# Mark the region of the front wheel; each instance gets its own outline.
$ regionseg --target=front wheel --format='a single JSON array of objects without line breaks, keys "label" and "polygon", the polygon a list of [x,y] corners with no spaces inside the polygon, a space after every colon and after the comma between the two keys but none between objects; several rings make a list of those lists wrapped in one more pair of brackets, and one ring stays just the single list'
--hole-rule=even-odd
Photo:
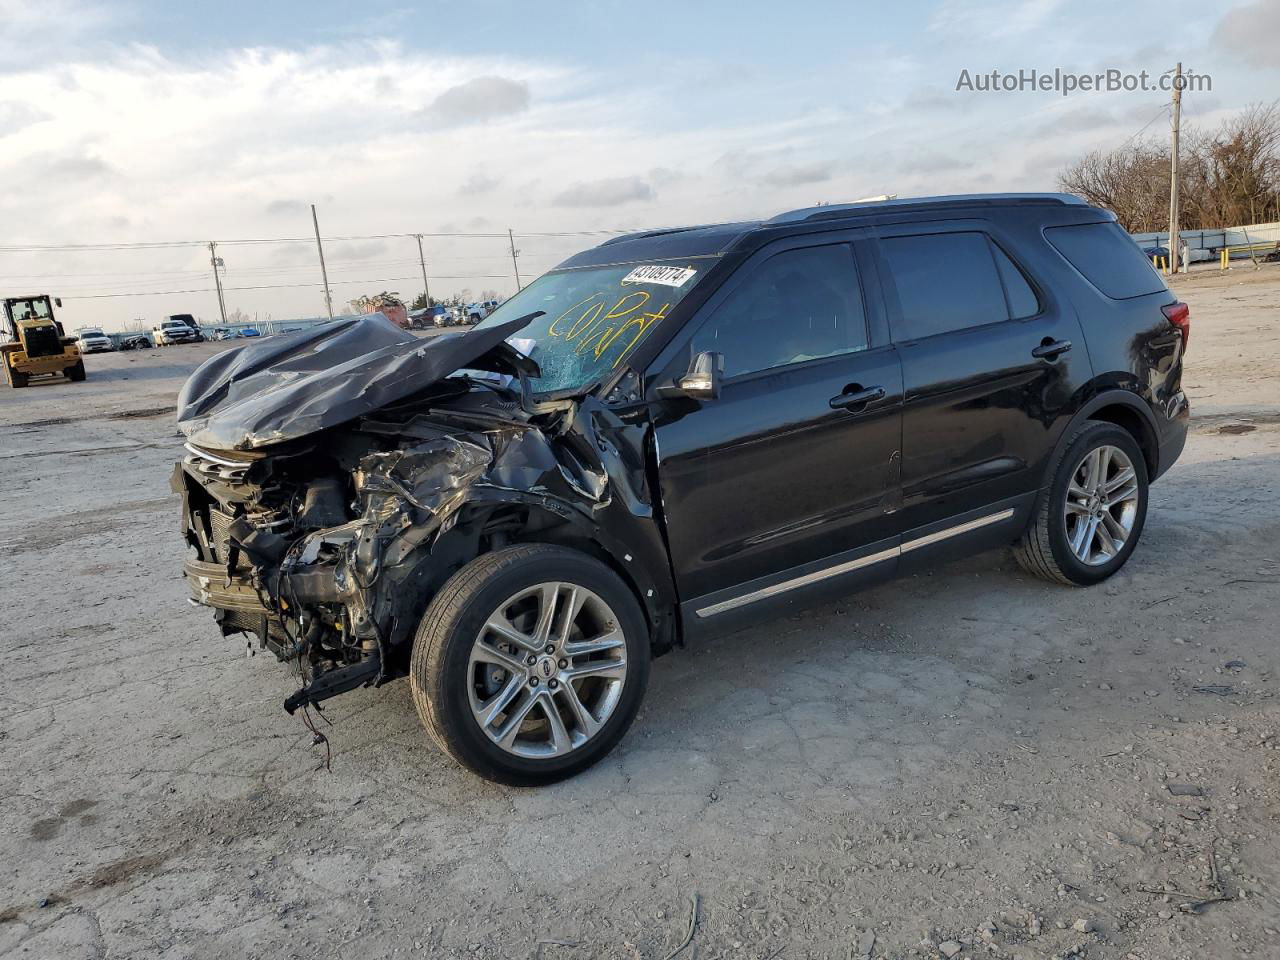
[{"label": "front wheel", "polygon": [[647,624],[635,596],[617,574],[593,557],[557,545],[526,544],[495,551],[474,559],[449,579],[430,603],[414,641],[409,677],[415,706],[428,733],[447,754],[482,777],[509,785],[530,786],[555,782],[582,771],[606,755],[624,735],[637,713],[648,680],[650,647]]},{"label": "front wheel", "polygon": [[86,380],[86,372],[83,360],[80,360],[74,365],[66,369],[65,374],[68,379],[73,382],[80,382]]},{"label": "front wheel", "polygon": [[1041,492],[1032,521],[1013,552],[1021,566],[1033,575],[1068,585],[1091,585],[1110,577],[1122,567],[1136,547],[1144,526],[1148,503],[1148,476],[1143,453],[1130,433],[1114,424],[1092,421],[1082,426],[1071,438],[1056,463],[1050,485]]}]

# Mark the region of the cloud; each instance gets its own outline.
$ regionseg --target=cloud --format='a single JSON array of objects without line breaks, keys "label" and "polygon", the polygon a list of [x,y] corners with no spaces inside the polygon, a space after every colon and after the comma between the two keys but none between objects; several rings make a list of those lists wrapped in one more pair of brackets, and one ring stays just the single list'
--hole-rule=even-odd
[{"label": "cloud", "polygon": [[952,111],[967,106],[971,99],[964,94],[953,89],[945,90],[937,86],[918,88],[912,91],[902,103],[901,109],[905,111]]},{"label": "cloud", "polygon": [[763,181],[770,186],[785,187],[823,182],[831,179],[831,171],[825,167],[818,165],[792,166],[781,167],[764,174]]},{"label": "cloud", "polygon": [[1257,0],[1257,2],[1235,8],[1227,12],[1219,22],[1211,37],[1211,44],[1255,67],[1264,68],[1280,68],[1280,4],[1273,0]]},{"label": "cloud", "polygon": [[[42,0],[38,3],[27,0],[0,0],[0,47],[12,54],[0,60],[0,74],[12,70],[25,70],[47,58],[57,62],[59,54],[65,55],[69,43],[115,19],[119,12],[102,3],[82,2],[78,0]],[[16,50],[21,56],[11,56]]]},{"label": "cloud", "polygon": [[28,103],[12,101],[0,101],[0,140],[14,134],[34,124],[51,119],[51,115],[34,107]]},{"label": "cloud", "polygon": [[33,158],[34,165],[43,175],[57,181],[78,183],[99,180],[112,176],[117,172],[107,162],[94,154],[73,152],[58,154],[44,154]]},{"label": "cloud", "polygon": [[488,176],[481,171],[477,170],[472,172],[469,178],[460,186],[458,191],[460,195],[471,196],[490,193],[501,184],[501,180]]},{"label": "cloud", "polygon": [[651,186],[637,175],[629,177],[609,178],[575,183],[553,197],[552,202],[556,207],[610,207],[637,201],[649,201],[655,199],[655,194]]},{"label": "cloud", "polygon": [[300,216],[309,212],[309,205],[300,200],[288,199],[276,199],[265,205],[264,212],[270,216]]},{"label": "cloud", "polygon": [[924,153],[914,155],[908,160],[898,165],[897,169],[906,174],[930,174],[951,173],[967,169],[971,166],[970,162],[949,154],[935,153]]},{"label": "cloud", "polygon": [[475,78],[449,88],[437,96],[422,113],[427,120],[438,126],[454,126],[478,123],[510,116],[526,111],[530,104],[530,91],[526,83],[498,76],[485,76]]},{"label": "cloud", "polygon": [[336,259],[340,258],[346,260],[366,260],[375,258],[387,252],[389,248],[386,241],[376,240],[339,241],[326,243],[326,250],[332,250],[331,255]]},{"label": "cloud", "polygon": [[945,0],[929,21],[929,31],[980,37],[986,41],[1010,39],[1034,32],[1046,26],[1066,0],[1014,0],[981,8],[965,0]]}]

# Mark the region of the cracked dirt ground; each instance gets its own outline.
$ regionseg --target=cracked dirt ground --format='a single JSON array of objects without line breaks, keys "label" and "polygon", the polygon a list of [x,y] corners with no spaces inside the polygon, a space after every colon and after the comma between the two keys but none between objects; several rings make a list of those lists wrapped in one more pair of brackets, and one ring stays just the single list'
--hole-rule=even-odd
[{"label": "cracked dirt ground", "polygon": [[[695,893],[698,918],[683,958],[938,957],[940,944],[964,957],[1273,957],[1280,954],[1280,708],[1275,697],[1280,667],[1280,268],[1182,279],[1177,288],[1194,310],[1187,382],[1197,420],[1184,458],[1154,489],[1144,542],[1121,575],[1087,592],[1028,579],[1003,553],[986,554],[656,661],[643,713],[617,751],[590,773],[550,789],[514,790],[480,782],[446,761],[421,733],[404,683],[352,693],[329,703],[332,773],[301,723],[279,708],[294,684],[274,659],[218,637],[208,613],[187,606],[169,467],[180,446],[168,413],[183,373],[218,345],[91,358],[88,383],[41,387],[1,397],[0,652],[0,956],[30,958],[542,957],[663,959],[685,940]],[[1213,871],[1227,899],[1185,913],[1180,904],[1213,897]]]}]

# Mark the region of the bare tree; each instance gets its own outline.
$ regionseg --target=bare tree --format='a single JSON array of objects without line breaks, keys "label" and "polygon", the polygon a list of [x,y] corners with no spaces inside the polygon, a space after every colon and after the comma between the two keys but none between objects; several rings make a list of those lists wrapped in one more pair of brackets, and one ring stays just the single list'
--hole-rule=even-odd
[{"label": "bare tree", "polygon": [[1124,229],[1131,232],[1158,230],[1167,225],[1168,213],[1169,153],[1153,141],[1138,141],[1113,151],[1093,151],[1063,171],[1059,177],[1059,185],[1064,191],[1081,196],[1090,203],[1113,211]]},{"label": "bare tree", "polygon": [[[1280,219],[1280,103],[1253,106],[1226,120],[1210,135],[1189,128],[1184,133],[1185,148],[1180,160],[1182,172],[1182,229],[1208,229]],[[1066,168],[1058,177],[1060,188],[1114,212],[1121,225],[1130,232],[1154,232],[1167,229],[1170,167],[1169,146],[1153,138],[1127,143],[1112,151],[1093,151]]]},{"label": "bare tree", "polygon": [[1189,170],[1190,202],[1187,208],[1190,217],[1209,227],[1272,221],[1280,218],[1280,115],[1280,104],[1251,106],[1226,122],[1212,135],[1195,137],[1191,152],[1193,162]]}]

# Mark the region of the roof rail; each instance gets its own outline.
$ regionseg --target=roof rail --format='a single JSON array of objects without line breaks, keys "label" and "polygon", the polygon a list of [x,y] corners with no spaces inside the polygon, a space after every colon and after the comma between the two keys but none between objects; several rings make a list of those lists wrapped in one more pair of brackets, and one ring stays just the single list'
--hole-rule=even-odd
[{"label": "roof rail", "polygon": [[714,226],[719,226],[723,224],[699,224],[693,225],[663,228],[628,233],[613,237],[601,242],[598,246],[605,246],[620,242],[642,239],[708,228]]},{"label": "roof rail", "polygon": [[765,222],[765,226],[837,218],[872,212],[884,208],[898,209],[908,207],[949,205],[954,206],[1055,203],[1066,205],[1087,205],[1086,201],[1070,193],[1000,193],[907,197],[875,198],[849,203],[822,205],[789,211],[778,215]]}]

